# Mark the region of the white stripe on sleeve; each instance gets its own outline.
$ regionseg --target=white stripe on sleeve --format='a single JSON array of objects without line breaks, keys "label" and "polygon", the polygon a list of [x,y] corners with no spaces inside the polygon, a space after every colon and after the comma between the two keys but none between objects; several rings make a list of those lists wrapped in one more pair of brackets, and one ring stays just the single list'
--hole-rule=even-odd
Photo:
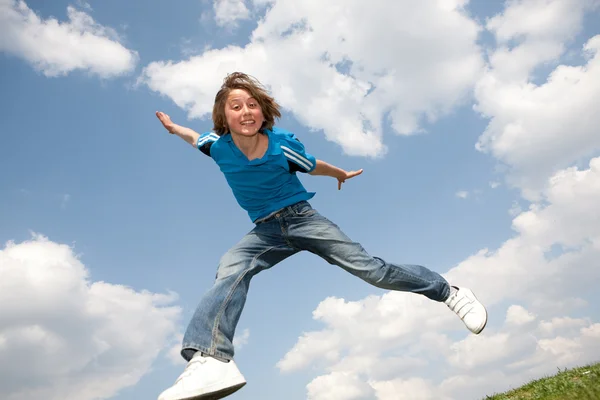
[{"label": "white stripe on sleeve", "polygon": [[219,136],[214,133],[210,133],[210,134],[204,137],[200,137],[198,140],[197,147],[200,147],[209,141],[215,142],[216,141],[219,139]]},{"label": "white stripe on sleeve", "polygon": [[289,159],[304,167],[307,171],[313,168],[313,164],[310,160],[296,152],[287,147],[282,145],[281,148],[284,151],[284,155]]},{"label": "white stripe on sleeve", "polygon": [[293,156],[289,154],[287,154],[284,150],[284,155],[290,160],[294,161],[297,164],[303,167],[306,171],[310,170],[310,166],[309,166],[300,160]]}]

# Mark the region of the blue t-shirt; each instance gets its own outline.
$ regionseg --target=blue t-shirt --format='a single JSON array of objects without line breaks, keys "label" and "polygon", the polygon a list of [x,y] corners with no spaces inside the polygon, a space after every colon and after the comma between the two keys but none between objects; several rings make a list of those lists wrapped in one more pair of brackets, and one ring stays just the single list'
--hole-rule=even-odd
[{"label": "blue t-shirt", "polygon": [[315,157],[307,153],[303,145],[293,133],[275,127],[271,130],[264,130],[269,140],[268,149],[262,158],[249,161],[247,157],[238,149],[229,133],[219,136],[213,132],[208,132],[201,135],[196,143],[196,147],[215,161],[224,175],[239,205],[247,211],[252,221],[265,217],[282,208],[313,197],[315,192],[307,192],[295,172],[309,173],[316,168],[316,161]]}]

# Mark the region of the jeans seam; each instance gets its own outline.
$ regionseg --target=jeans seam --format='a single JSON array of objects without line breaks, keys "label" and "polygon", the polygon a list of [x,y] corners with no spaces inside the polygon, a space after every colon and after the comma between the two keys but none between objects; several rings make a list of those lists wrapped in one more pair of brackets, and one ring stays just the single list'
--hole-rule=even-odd
[{"label": "jeans seam", "polygon": [[270,251],[276,248],[283,248],[287,246],[281,245],[276,245],[268,248],[253,257],[249,268],[242,273],[234,283],[231,288],[220,309],[216,316],[212,331],[212,341],[210,351],[215,353],[219,351],[216,350],[216,338],[218,334],[218,327],[220,323],[220,319],[225,311],[232,297],[234,292],[241,281],[249,271],[253,269],[255,265],[258,258]]}]

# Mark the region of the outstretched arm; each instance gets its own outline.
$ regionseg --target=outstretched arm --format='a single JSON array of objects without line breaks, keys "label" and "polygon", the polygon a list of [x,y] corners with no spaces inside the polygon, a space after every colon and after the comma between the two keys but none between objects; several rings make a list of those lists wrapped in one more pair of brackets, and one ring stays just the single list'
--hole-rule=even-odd
[{"label": "outstretched arm", "polygon": [[354,177],[359,175],[363,172],[363,168],[357,171],[346,171],[337,167],[327,163],[321,160],[316,160],[316,166],[314,170],[309,174],[316,176],[329,176],[338,179],[338,190],[340,190],[342,184],[346,180]]},{"label": "outstretched arm", "polygon": [[157,117],[170,134],[174,134],[180,137],[188,143],[195,147],[200,134],[189,128],[178,125],[172,122],[169,116],[162,112],[157,111],[156,114]]}]

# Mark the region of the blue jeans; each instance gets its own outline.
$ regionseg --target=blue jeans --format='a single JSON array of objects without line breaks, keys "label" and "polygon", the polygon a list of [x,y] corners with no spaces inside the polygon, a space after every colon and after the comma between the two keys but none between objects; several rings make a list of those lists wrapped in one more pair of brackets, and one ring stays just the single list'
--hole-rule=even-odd
[{"label": "blue jeans", "polygon": [[304,249],[321,257],[329,263],[339,266],[354,275],[379,288],[421,294],[435,301],[445,301],[450,294],[450,286],[442,276],[422,266],[391,264],[380,258],[369,255],[360,244],[351,240],[333,223],[313,209],[308,202],[303,201],[278,211],[272,216],[256,223],[255,228],[221,258],[214,284],[201,300],[183,338],[182,355],[188,362],[196,351],[224,360],[230,360],[234,357],[233,339],[236,327],[244,307],[251,278],[260,272],[270,268],[290,256]]}]

